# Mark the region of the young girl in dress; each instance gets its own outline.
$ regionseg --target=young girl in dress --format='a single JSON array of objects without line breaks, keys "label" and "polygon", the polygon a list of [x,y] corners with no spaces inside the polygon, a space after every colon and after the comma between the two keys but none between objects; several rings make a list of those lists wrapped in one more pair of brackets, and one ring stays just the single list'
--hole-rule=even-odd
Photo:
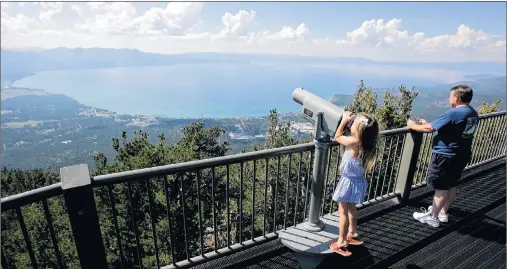
[{"label": "young girl in dress", "polygon": [[355,205],[363,203],[367,186],[367,182],[365,176],[365,171],[372,168],[376,153],[376,147],[379,130],[378,122],[370,114],[361,113],[356,116],[350,129],[350,136],[343,135],[345,125],[351,120],[352,116],[349,112],[345,112],[335,135],[335,141],[345,147],[340,167],[341,177],[332,197],[334,201],[339,202],[339,235],[338,240],[330,243],[331,250],[343,256],[349,256],[352,254],[347,248],[348,245],[360,245],[364,242],[358,240],[357,227],[357,211]]}]

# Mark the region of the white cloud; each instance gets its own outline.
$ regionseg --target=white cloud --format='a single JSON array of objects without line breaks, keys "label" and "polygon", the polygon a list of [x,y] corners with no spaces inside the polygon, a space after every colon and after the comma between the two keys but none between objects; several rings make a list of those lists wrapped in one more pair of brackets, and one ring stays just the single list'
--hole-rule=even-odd
[{"label": "white cloud", "polygon": [[471,48],[475,48],[486,45],[490,42],[493,37],[486,33],[481,30],[477,30],[471,29],[467,26],[462,23],[458,28],[456,34],[446,35],[441,35],[430,38],[426,38],[421,42],[420,49],[425,50],[430,50],[434,51],[440,48],[459,49]]},{"label": "white cloud", "polygon": [[423,52],[436,52],[448,50],[456,50],[485,47],[492,42],[494,36],[486,33],[481,30],[475,30],[463,24],[460,25],[455,33],[430,37],[426,37],[423,32],[418,32],[413,34],[400,30],[402,22],[401,19],[394,18],[386,22],[382,19],[374,19],[363,22],[361,26],[346,34],[346,38],[336,42],[339,44],[343,44],[393,49],[411,49]]},{"label": "white cloud", "polygon": [[399,25],[401,24],[401,20],[397,19],[393,19],[386,23],[385,23],[383,19],[379,19],[377,20],[373,19],[368,21],[363,22],[359,28],[355,29],[351,32],[347,32],[346,39],[337,41],[338,44],[364,45],[369,46],[374,46],[378,47],[385,43],[392,43],[392,40],[402,38],[408,38],[408,32],[402,32],[398,31]]},{"label": "white cloud", "polygon": [[230,42],[242,40],[249,44],[265,44],[269,42],[280,41],[286,41],[290,42],[299,41],[303,41],[309,35],[310,31],[306,25],[302,23],[295,28],[288,26],[284,26],[279,32],[267,31],[269,30],[255,32],[249,30],[255,22],[256,11],[252,11],[240,10],[235,14],[227,12],[222,17],[222,21],[223,27],[218,34],[209,34],[213,40],[222,40],[226,39],[227,42]]},{"label": "white cloud", "polygon": [[272,37],[273,39],[284,40],[294,41],[295,40],[302,40],[310,34],[310,30],[309,29],[305,24],[306,23],[302,23],[299,25],[294,29],[292,27],[286,26],[284,27]]},{"label": "white cloud", "polygon": [[10,4],[5,2],[1,2],[1,18],[0,22],[1,26],[1,34],[13,34],[24,33],[29,30],[29,24],[34,20],[30,18],[21,13],[18,13],[14,15],[9,14],[8,12],[10,8]]},{"label": "white cloud", "polygon": [[76,12],[79,16],[83,16],[83,12],[81,8],[82,7],[80,7],[77,5],[73,4],[72,6],[71,4],[71,9]]},{"label": "white cloud", "polygon": [[95,17],[89,18],[86,22],[75,25],[75,29],[91,34],[95,33],[107,35],[107,34],[142,35],[153,35],[164,34],[183,35],[187,29],[198,23],[203,3],[196,3],[172,2],[167,4],[165,8],[154,7],[141,14],[138,11],[132,3],[122,2],[114,2],[106,3],[96,2],[86,3],[90,9],[95,13]]},{"label": "white cloud", "polygon": [[262,44],[266,45],[269,44],[285,44],[289,46],[293,46],[298,43],[304,42],[306,38],[310,35],[310,31],[308,27],[303,22],[295,28],[289,26],[285,26],[279,31],[275,32],[269,31],[255,32],[251,32],[246,35],[242,39],[246,40],[247,44]]},{"label": "white cloud", "polygon": [[99,10],[106,5],[108,4],[105,2],[87,2],[89,3],[85,3],[93,10]]},{"label": "white cloud", "polygon": [[198,23],[203,5],[203,3],[198,3],[170,2],[164,9],[160,8],[152,8],[134,20],[134,24],[138,25],[140,33],[172,34],[176,34],[180,35],[184,34],[186,29],[193,26]]},{"label": "white cloud", "polygon": [[506,41],[505,40],[503,41],[498,41],[493,44],[490,44],[490,48],[496,48],[505,49],[506,45]]},{"label": "white cloud", "polygon": [[224,27],[218,35],[218,37],[226,37],[228,36],[244,34],[244,31],[248,29],[248,27],[254,22],[255,12],[254,10],[249,12],[244,10],[239,10],[236,14],[232,14],[228,12],[222,16],[222,22]]},{"label": "white cloud", "polygon": [[61,12],[63,8],[63,3],[59,2],[53,3],[55,2],[40,2],[41,6],[46,10],[41,11],[39,17],[40,20],[49,20],[56,14]]},{"label": "white cloud", "polygon": [[79,23],[74,26],[75,29],[86,33],[105,34],[116,34],[129,33],[133,27],[133,20],[136,14],[136,10],[132,4],[121,2],[104,3],[96,2],[87,3],[90,9],[97,12],[94,18],[87,19],[85,23]]},{"label": "white cloud", "polygon": [[[271,22],[259,21],[255,10],[238,10],[226,13],[214,20],[207,17],[206,21],[202,21],[203,3],[193,2],[170,2],[165,5],[144,9],[139,8],[138,3],[118,2],[62,3],[42,3],[34,5],[14,5],[2,2],[2,12],[1,29],[3,47],[30,47],[39,46],[48,48],[65,46],[72,47],[109,47],[136,48],[146,51],[162,53],[210,52],[263,53],[327,56],[362,57],[377,60],[412,61],[469,61],[484,60],[505,62],[505,36],[497,36],[464,24],[457,27],[455,33],[433,36],[429,36],[422,32],[409,32],[403,29],[403,22],[400,18],[368,20],[358,24],[357,28],[345,33],[334,33],[336,36],[315,36],[311,29],[312,25],[303,20],[294,25],[287,25],[277,28],[267,27]],[[16,11],[37,8],[35,15],[25,12]]]}]

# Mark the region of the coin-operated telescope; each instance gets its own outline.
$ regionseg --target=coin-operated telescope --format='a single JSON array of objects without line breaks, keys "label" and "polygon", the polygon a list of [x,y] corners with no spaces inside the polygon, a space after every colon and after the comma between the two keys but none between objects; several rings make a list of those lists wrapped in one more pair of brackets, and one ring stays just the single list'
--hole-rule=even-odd
[{"label": "coin-operated telescope", "polygon": [[301,88],[294,90],[292,96],[294,101],[302,105],[302,109],[303,117],[314,125],[314,135],[315,155],[312,176],[306,179],[311,182],[309,211],[306,221],[295,226],[279,232],[279,238],[282,244],[293,250],[299,263],[302,268],[309,268],[316,265],[322,254],[333,253],[329,249],[329,239],[326,234],[335,233],[338,227],[328,219],[321,220],[320,217],[324,192],[324,186],[327,164],[329,161],[329,151],[331,144],[331,138],[334,137],[345,110]]},{"label": "coin-operated telescope", "polygon": [[318,141],[328,141],[334,136],[341,121],[342,116],[345,111],[341,108],[322,98],[301,88],[296,88],[293,92],[292,96],[294,101],[302,105],[302,109],[303,117],[314,125],[314,139]]},{"label": "coin-operated telescope", "polygon": [[[324,230],[324,225],[319,216],[322,200],[324,180],[328,157],[329,149],[331,145],[331,138],[334,137],[343,115],[345,111],[341,108],[320,97],[301,88],[296,88],[292,94],[293,100],[302,105],[302,109],[303,117],[314,125],[314,133],[315,155],[312,176],[312,184],[310,196],[310,204],[307,222],[303,224],[302,228],[311,232],[318,232]],[[284,241],[282,236],[282,243]]]}]

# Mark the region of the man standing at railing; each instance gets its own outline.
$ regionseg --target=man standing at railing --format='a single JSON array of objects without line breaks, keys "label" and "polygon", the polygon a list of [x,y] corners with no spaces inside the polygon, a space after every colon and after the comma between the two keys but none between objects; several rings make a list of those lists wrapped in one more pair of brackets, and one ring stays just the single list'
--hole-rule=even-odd
[{"label": "man standing at railing", "polygon": [[448,222],[448,211],[456,195],[456,187],[464,169],[471,158],[471,149],[473,137],[478,125],[479,117],[477,112],[468,104],[472,101],[473,91],[469,86],[463,85],[459,85],[450,89],[450,95],[449,100],[452,108],[441,114],[437,119],[430,123],[421,119],[417,121],[408,120],[407,127],[418,132],[434,133],[432,148],[432,154],[428,170],[427,178],[427,182],[435,191],[433,203],[427,210],[423,208],[422,212],[414,212],[413,217],[422,223],[426,223],[433,227],[439,227],[440,222]]}]

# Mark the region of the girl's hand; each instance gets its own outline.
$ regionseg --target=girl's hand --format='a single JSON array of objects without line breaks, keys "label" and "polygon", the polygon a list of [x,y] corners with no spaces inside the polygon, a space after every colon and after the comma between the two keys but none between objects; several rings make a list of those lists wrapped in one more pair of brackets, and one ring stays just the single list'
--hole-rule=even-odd
[{"label": "girl's hand", "polygon": [[346,111],[342,116],[342,123],[345,124],[351,120],[352,118],[352,113],[348,111]]}]

